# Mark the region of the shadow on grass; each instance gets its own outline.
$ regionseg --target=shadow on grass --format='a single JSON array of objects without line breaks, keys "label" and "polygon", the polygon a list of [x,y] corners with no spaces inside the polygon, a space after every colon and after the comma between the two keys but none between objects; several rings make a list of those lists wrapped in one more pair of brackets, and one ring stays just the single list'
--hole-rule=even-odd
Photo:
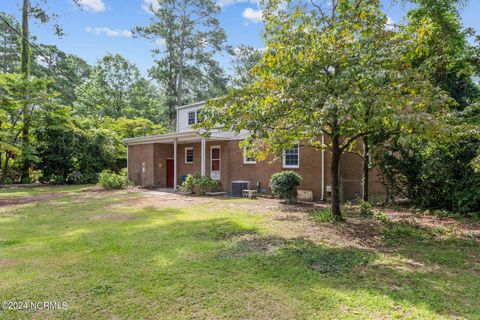
[{"label": "shadow on grass", "polygon": [[[384,250],[366,250],[355,248],[334,248],[317,244],[301,238],[290,239],[263,235],[253,223],[246,223],[231,217],[201,217],[187,220],[186,214],[189,209],[165,209],[147,208],[130,213],[139,217],[131,221],[93,221],[81,216],[68,225],[68,231],[63,224],[53,229],[45,229],[41,226],[30,236],[30,240],[48,241],[35,255],[51,255],[51,260],[34,266],[37,275],[34,279],[10,288],[9,296],[40,298],[47,291],[69,292],[66,288],[74,288],[77,305],[84,303],[125,315],[134,310],[146,317],[158,316],[159,312],[175,312],[189,316],[203,309],[210,315],[237,318],[263,317],[267,318],[304,317],[309,313],[318,315],[317,307],[341,317],[346,303],[352,308],[362,308],[362,303],[369,303],[368,298],[385,296],[396,305],[368,306],[374,309],[384,317],[395,311],[398,305],[424,308],[442,316],[479,317],[480,304],[478,298],[480,290],[479,274],[471,271],[474,253],[478,248],[456,238],[444,239],[428,230],[400,224],[386,224],[382,232]],[[296,301],[302,301],[309,306],[306,311],[297,310],[290,314],[286,309]],[[145,301],[154,302],[157,309],[148,310],[144,308]],[[18,243],[5,239],[3,245],[13,249]],[[319,302],[318,290],[328,289]],[[121,305],[122,299],[130,299],[130,304]],[[385,258],[386,251],[390,252],[393,257]],[[348,296],[354,296],[353,300],[345,301]],[[66,261],[70,255],[77,258]],[[157,301],[169,301],[168,305]]]}]

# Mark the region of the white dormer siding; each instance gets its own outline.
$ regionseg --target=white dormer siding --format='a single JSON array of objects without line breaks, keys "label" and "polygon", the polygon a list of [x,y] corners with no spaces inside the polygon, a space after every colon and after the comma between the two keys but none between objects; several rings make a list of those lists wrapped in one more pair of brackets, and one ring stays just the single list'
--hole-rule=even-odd
[{"label": "white dormer siding", "polygon": [[[176,128],[177,132],[181,132],[193,130],[192,125],[197,122],[197,116],[199,111],[205,106],[206,102],[199,102],[193,104],[177,107],[177,126]],[[190,120],[192,120],[192,115],[194,121],[190,121],[191,124],[189,124],[189,113],[190,115]]]}]

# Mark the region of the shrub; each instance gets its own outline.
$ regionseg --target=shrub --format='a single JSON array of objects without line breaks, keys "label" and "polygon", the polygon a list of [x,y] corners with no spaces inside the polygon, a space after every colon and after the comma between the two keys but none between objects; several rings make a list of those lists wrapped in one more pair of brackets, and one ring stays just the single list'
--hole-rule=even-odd
[{"label": "shrub", "polygon": [[286,199],[288,202],[292,200],[296,200],[297,194],[297,188],[301,182],[302,178],[298,173],[291,171],[284,171],[282,172],[274,173],[271,177],[270,182],[270,186],[273,194],[281,199]]},{"label": "shrub", "polygon": [[220,189],[219,183],[215,180],[208,176],[203,176],[198,173],[194,174],[189,174],[183,183],[181,188],[183,192],[189,193],[193,193],[197,195],[203,195],[208,192],[212,192],[217,191]]},{"label": "shrub", "polygon": [[124,189],[128,186],[130,185],[130,183],[126,174],[126,169],[121,169],[120,173],[116,173],[109,170],[105,170],[100,173],[99,178],[99,182],[102,187],[107,190]]},{"label": "shrub", "polygon": [[374,213],[372,204],[368,201],[364,201],[363,199],[359,199],[359,212],[360,216],[364,218],[368,218],[373,217]]},{"label": "shrub", "polygon": [[55,174],[51,174],[47,176],[43,176],[40,178],[40,182],[43,183],[54,185],[62,185],[66,183],[66,179],[61,175]]},{"label": "shrub", "polygon": [[334,222],[335,220],[332,214],[331,208],[327,208],[320,210],[316,210],[312,213],[312,217],[315,221],[320,222]]}]

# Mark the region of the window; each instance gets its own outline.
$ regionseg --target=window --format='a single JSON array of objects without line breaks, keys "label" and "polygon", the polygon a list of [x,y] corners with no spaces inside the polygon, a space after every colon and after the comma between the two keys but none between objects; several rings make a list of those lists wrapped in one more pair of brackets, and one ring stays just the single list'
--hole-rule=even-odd
[{"label": "window", "polygon": [[251,156],[247,156],[247,152],[250,151],[250,148],[248,148],[245,146],[243,150],[243,163],[246,164],[256,164],[256,160],[255,158]]},{"label": "window", "polygon": [[185,147],[185,162],[186,164],[190,164],[193,163],[193,147]]},{"label": "window", "polygon": [[300,159],[299,150],[299,146],[297,143],[297,145],[290,149],[285,151],[283,155],[283,167],[286,168],[299,168],[299,157]]},{"label": "window", "polygon": [[197,110],[196,113],[196,123],[201,123],[203,119],[201,119],[202,116],[201,115],[202,111],[201,110]]},{"label": "window", "polygon": [[220,146],[212,146],[211,149],[211,157],[210,162],[211,160],[210,170],[211,168],[210,173],[211,177],[215,180],[220,180],[220,172],[221,168],[220,165],[221,157],[220,150]]},{"label": "window", "polygon": [[188,125],[192,125],[203,122],[202,121],[201,116],[202,111],[201,110],[198,110],[194,111],[188,112]]},{"label": "window", "polygon": [[188,125],[194,125],[196,122],[196,112],[194,111],[190,112],[188,112]]}]

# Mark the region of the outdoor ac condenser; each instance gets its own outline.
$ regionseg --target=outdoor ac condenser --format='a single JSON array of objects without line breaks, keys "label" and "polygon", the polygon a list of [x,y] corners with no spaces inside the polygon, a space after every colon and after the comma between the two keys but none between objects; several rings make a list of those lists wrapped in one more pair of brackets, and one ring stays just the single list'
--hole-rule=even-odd
[{"label": "outdoor ac condenser", "polygon": [[232,181],[232,195],[235,196],[241,197],[242,195],[242,191],[250,188],[250,183],[249,181],[237,180],[236,181]]}]

